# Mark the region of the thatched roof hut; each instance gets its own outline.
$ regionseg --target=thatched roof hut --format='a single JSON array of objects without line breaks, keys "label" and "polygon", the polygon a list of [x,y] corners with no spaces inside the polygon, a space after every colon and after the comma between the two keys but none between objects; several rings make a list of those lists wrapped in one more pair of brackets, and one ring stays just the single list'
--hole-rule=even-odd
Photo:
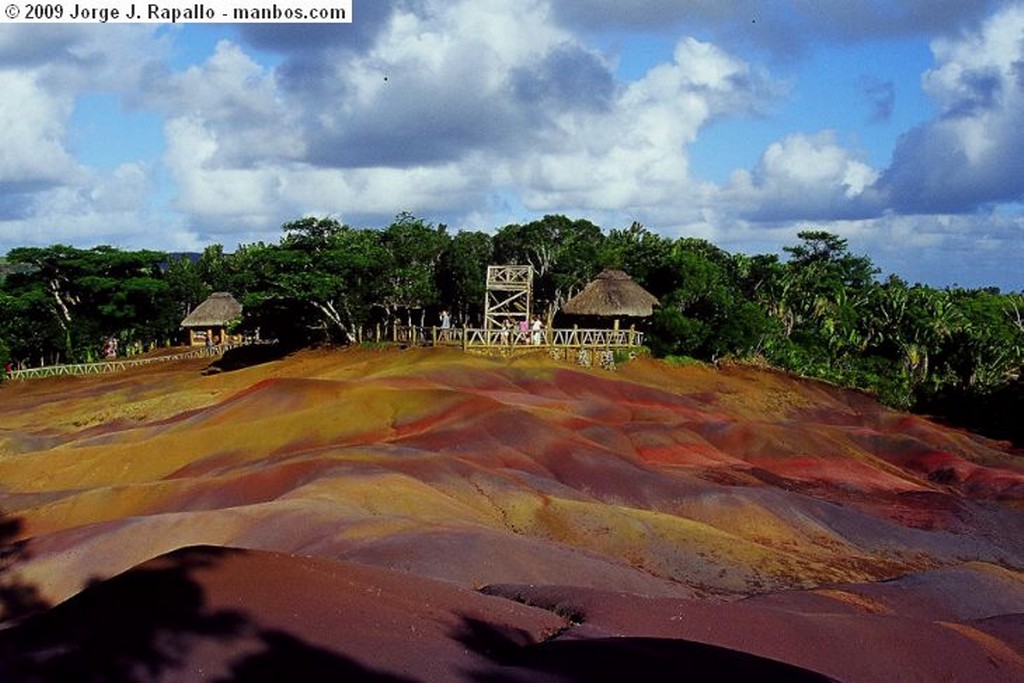
[{"label": "thatched roof hut", "polygon": [[181,326],[189,330],[190,340],[191,345],[199,345],[213,343],[224,343],[228,341],[227,329],[231,322],[239,318],[242,312],[242,305],[228,292],[215,292],[197,307],[182,321]]},{"label": "thatched roof hut", "polygon": [[242,305],[228,292],[215,292],[197,307],[182,321],[181,326],[187,328],[199,328],[222,327],[240,316],[242,312]]},{"label": "thatched roof hut", "polygon": [[607,269],[602,272],[577,295],[568,301],[562,308],[563,312],[572,315],[584,315],[610,317],[647,317],[653,315],[653,307],[659,303],[658,299],[635,282],[631,277],[621,270]]}]

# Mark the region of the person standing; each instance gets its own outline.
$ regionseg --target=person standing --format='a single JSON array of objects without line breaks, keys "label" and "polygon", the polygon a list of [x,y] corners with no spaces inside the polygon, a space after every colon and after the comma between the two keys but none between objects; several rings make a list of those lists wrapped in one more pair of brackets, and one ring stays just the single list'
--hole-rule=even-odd
[{"label": "person standing", "polygon": [[543,331],[544,327],[539,317],[540,316],[535,316],[532,325],[532,340],[534,345],[540,345],[543,340]]},{"label": "person standing", "polygon": [[447,309],[442,309],[440,316],[440,329],[441,329],[439,337],[441,341],[448,341],[450,338],[451,318]]}]

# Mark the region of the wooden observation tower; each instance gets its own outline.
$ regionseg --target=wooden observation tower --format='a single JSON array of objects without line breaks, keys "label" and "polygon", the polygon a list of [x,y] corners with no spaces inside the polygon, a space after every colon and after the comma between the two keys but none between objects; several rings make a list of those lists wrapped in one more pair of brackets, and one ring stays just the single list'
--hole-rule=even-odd
[{"label": "wooden observation tower", "polygon": [[532,290],[533,268],[528,265],[501,265],[487,267],[487,287],[485,297],[485,329],[489,330],[502,328],[504,321],[509,320],[515,326],[521,319],[529,323],[532,303]]}]

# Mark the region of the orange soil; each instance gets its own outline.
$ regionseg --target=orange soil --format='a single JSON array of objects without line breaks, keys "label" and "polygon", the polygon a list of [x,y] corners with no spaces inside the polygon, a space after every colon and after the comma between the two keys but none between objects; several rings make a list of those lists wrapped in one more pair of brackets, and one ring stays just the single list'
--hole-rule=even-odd
[{"label": "orange soil", "polygon": [[[0,387],[0,509],[19,522],[25,555],[0,583],[35,587],[55,609],[0,635],[0,674],[26,664],[25,652],[46,651],[89,616],[96,600],[121,599],[170,565],[183,593],[201,598],[184,622],[149,624],[155,642],[123,647],[167,680],[217,680],[248,665],[238,652],[314,652],[323,666],[414,680],[468,679],[498,666],[513,680],[560,679],[588,649],[569,641],[633,637],[621,654],[689,656],[694,663],[765,667],[774,665],[735,654],[738,650],[850,681],[971,673],[970,680],[1020,680],[1024,675],[1024,579],[1024,464],[1003,445],[884,408],[860,394],[747,367],[672,367],[650,359],[630,362],[614,373],[579,369],[536,356],[501,361],[443,351],[306,351],[259,367],[205,376],[206,361],[167,363],[109,376],[8,383]],[[245,625],[205,634],[211,604],[230,616],[245,606]],[[170,654],[156,645],[172,635],[184,643]],[[380,590],[387,600],[357,601],[363,591]],[[173,552],[191,546],[211,549],[194,555]],[[874,659],[861,656],[864,643],[877,650]]]}]

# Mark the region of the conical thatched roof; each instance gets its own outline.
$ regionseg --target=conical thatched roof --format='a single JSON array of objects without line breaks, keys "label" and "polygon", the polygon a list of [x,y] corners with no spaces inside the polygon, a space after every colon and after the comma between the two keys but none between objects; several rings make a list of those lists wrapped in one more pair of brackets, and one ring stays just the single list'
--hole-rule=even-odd
[{"label": "conical thatched roof", "polygon": [[242,305],[228,292],[214,292],[206,300],[194,309],[181,323],[182,327],[214,327],[225,326],[231,321],[239,317],[242,312]]},{"label": "conical thatched roof", "polygon": [[562,308],[564,313],[576,315],[590,315],[612,317],[646,317],[652,315],[654,306],[659,303],[657,298],[638,285],[631,277],[621,270],[606,269],[584,288],[579,294],[568,301]]}]

